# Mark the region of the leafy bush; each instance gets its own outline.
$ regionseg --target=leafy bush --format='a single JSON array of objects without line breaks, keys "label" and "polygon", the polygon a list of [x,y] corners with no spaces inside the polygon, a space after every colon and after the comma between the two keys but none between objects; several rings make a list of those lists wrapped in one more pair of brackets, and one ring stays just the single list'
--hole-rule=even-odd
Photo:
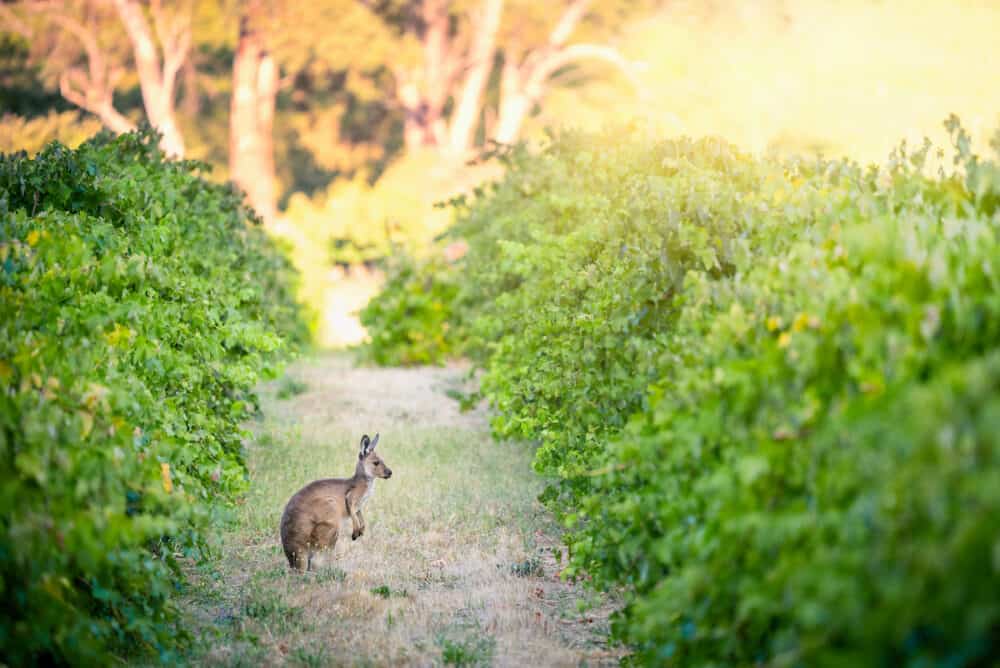
[{"label": "leafy bush", "polygon": [[452,351],[454,344],[449,330],[453,303],[458,287],[454,280],[454,274],[442,260],[436,258],[421,262],[402,254],[390,267],[385,287],[360,313],[361,323],[370,330],[371,340],[366,350],[374,362],[384,365],[399,365],[437,363],[446,358]]},{"label": "leafy bush", "polygon": [[[442,164],[437,152],[413,153],[395,161],[371,184],[374,174],[357,173],[350,179],[335,179],[326,189],[308,197],[302,193],[293,194],[287,203],[286,224],[274,229],[286,237],[294,247],[293,258],[302,276],[302,295],[306,303],[318,311],[326,304],[331,263],[350,265],[379,262],[403,252],[419,253],[446,228],[450,219],[448,212],[434,206],[435,202],[449,198],[496,172],[495,165],[471,167],[460,165]],[[322,330],[320,323],[319,338],[337,339]]]},{"label": "leafy bush", "polygon": [[[920,175],[921,155],[901,158],[891,170],[879,174],[831,164],[828,178],[815,184],[825,205],[789,231],[761,235],[754,254],[723,278],[690,272],[648,406],[606,450],[594,492],[581,503],[580,517],[587,520],[571,543],[574,562],[606,585],[628,583],[635,595],[615,628],[645,664],[670,661],[683,665],[988,665],[1000,658],[1000,573],[995,544],[1000,526],[1000,365],[1000,304],[998,293],[1000,168],[964,154],[964,175],[931,180]],[[798,190],[784,205],[785,211],[812,197]]]},{"label": "leafy bush", "polygon": [[457,200],[459,216],[450,236],[466,240],[469,250],[454,268],[408,266],[368,308],[372,313],[416,313],[428,287],[455,285],[450,323],[415,317],[406,329],[408,337],[397,336],[388,317],[367,319],[374,346],[389,340],[402,347],[394,359],[404,359],[411,351],[409,340],[437,339],[448,324],[450,343],[485,366],[482,389],[499,410],[493,426],[499,436],[538,439],[543,443],[535,463],[539,471],[585,484],[579,477],[607,437],[623,427],[628,416],[643,405],[646,388],[655,377],[658,355],[673,314],[671,296],[680,290],[687,270],[699,266],[716,275],[729,269],[733,255],[747,252],[740,235],[748,224],[740,210],[742,195],[784,175],[780,168],[754,162],[718,140],[664,142],[618,141],[619,137],[565,133],[541,155],[518,150],[505,157],[507,176],[472,201]]},{"label": "leafy bush", "polygon": [[4,531],[0,543],[0,569],[5,604],[0,615],[0,653],[8,663],[105,663],[109,653],[157,652],[164,658],[178,638],[168,597],[176,585],[175,556],[198,549],[212,501],[231,499],[247,486],[239,423],[256,405],[251,389],[261,376],[273,374],[290,345],[302,340],[305,331],[292,298],[293,277],[289,266],[240,203],[239,194],[196,177],[199,164],[164,161],[150,133],[135,133],[115,138],[102,134],[73,151],[54,143],[32,160],[24,153],[0,157],[0,503]]},{"label": "leafy bush", "polygon": [[499,436],[541,440],[535,465],[539,472],[576,480],[608,435],[620,430],[628,415],[641,407],[674,312],[671,297],[680,290],[687,271],[696,267],[716,276],[729,270],[736,256],[747,253],[742,235],[748,223],[740,210],[743,193],[760,187],[770,172],[718,140],[663,142],[617,142],[614,135],[594,137],[573,133],[560,137],[543,156],[513,155],[507,177],[490,196],[465,211],[454,231],[469,242],[457,305],[469,354],[485,363],[482,389],[499,411],[493,425]]},{"label": "leafy bush", "polygon": [[[570,528],[571,574],[587,572],[598,587],[626,586],[630,598],[613,631],[635,649],[634,661],[652,665],[988,665],[1000,657],[1000,571],[995,556],[1000,524],[1000,397],[999,168],[968,153],[968,136],[951,120],[959,164],[953,175],[925,176],[926,146],[912,155],[901,149],[882,170],[840,161],[790,162],[756,160],[719,141],[657,140],[636,132],[595,136],[567,132],[539,155],[513,153],[504,179],[461,208],[452,235],[467,240],[470,252],[444,278],[458,287],[451,305],[451,340],[484,368],[482,391],[496,407],[495,432],[540,441],[535,468],[562,480],[545,495]],[[416,273],[412,283],[430,285],[441,276]]]}]

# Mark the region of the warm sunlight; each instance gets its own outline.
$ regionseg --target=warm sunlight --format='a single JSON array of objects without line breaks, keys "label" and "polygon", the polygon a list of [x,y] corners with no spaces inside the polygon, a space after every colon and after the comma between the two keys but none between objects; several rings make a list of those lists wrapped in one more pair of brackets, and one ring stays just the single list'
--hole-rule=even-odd
[{"label": "warm sunlight", "polygon": [[624,666],[659,668],[984,668],[1000,661],[1000,0],[0,0],[0,596],[0,666]]},{"label": "warm sunlight", "polygon": [[618,42],[626,56],[641,65],[639,75],[648,98],[634,103],[626,84],[597,83],[555,91],[531,128],[565,123],[593,127],[637,113],[657,124],[666,134],[719,135],[749,150],[845,156],[864,162],[881,162],[902,138],[918,145],[927,136],[939,146],[946,145],[942,119],[957,113],[981,148],[1000,123],[1000,3],[981,0],[759,0],[750,2],[677,1],[653,16],[632,22]]}]

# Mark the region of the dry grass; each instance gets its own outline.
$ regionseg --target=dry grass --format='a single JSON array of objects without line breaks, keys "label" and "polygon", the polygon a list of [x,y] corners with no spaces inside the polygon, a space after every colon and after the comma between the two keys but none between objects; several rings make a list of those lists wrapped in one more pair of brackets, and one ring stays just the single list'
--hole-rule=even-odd
[{"label": "dry grass", "polygon": [[[530,469],[531,452],[522,445],[491,442],[482,412],[461,413],[444,392],[461,384],[461,369],[355,369],[344,355],[304,361],[290,371],[290,378],[263,389],[263,420],[253,425],[255,437],[250,449],[252,490],[226,534],[220,559],[192,569],[195,584],[184,603],[201,637],[189,662],[211,665],[599,665],[616,663],[620,653],[604,645],[609,603],[559,580],[557,529],[535,499],[541,485]],[[360,434],[381,432],[379,451],[395,473],[389,481],[379,481],[375,495],[366,508],[367,534],[357,541],[343,540],[315,574],[290,575],[279,545],[276,527],[285,502],[298,488],[314,478],[351,474]]]}]

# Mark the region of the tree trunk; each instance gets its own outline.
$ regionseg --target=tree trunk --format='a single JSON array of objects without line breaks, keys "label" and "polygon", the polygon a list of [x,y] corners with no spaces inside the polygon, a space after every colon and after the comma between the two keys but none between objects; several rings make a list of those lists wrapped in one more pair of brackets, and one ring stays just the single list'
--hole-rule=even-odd
[{"label": "tree trunk", "polygon": [[493,68],[497,33],[499,29],[503,6],[503,0],[484,0],[481,16],[476,26],[477,33],[471,54],[471,61],[460,96],[451,118],[450,151],[454,156],[460,156],[467,152],[472,144],[476,128],[481,114],[483,94]]},{"label": "tree trunk", "polygon": [[425,60],[424,77],[425,81],[424,124],[426,129],[424,141],[425,145],[438,146],[445,143],[445,125],[443,114],[449,91],[448,53],[449,49],[449,23],[448,0],[424,0],[424,14],[425,32],[423,41]]},{"label": "tree trunk", "polygon": [[521,75],[519,66],[512,58],[504,61],[501,77],[501,90],[499,110],[494,138],[498,143],[507,144],[514,143],[518,138],[522,124],[530,111],[532,103],[528,95],[522,88]]},{"label": "tree trunk", "polygon": [[404,111],[404,141],[407,151],[411,152],[424,146],[427,131],[425,118],[426,114],[423,100],[418,86],[414,82],[405,80],[402,74],[397,74],[397,94]]},{"label": "tree trunk", "polygon": [[[153,35],[142,8],[135,0],[115,0],[115,5],[131,43],[146,113],[151,124],[162,134],[161,147],[171,157],[183,157],[185,146],[174,115],[176,74],[186,58],[190,43],[190,25],[186,30],[182,24],[176,22],[168,32],[166,27],[156,26],[160,33],[163,50],[162,68],[161,59]],[[153,11],[156,21],[160,20],[159,3],[154,3]]]},{"label": "tree trunk", "polygon": [[277,205],[276,198],[276,183],[273,136],[273,127],[278,87],[278,71],[273,56],[265,50],[262,54],[258,69],[257,84],[257,124],[259,159],[257,183],[258,187],[255,207],[260,215],[266,220],[273,220],[276,214]]},{"label": "tree trunk", "polygon": [[[160,146],[163,151],[169,156],[179,158],[184,156],[185,148],[182,136],[173,113],[171,99],[170,104],[171,108],[169,112],[165,110],[157,114],[155,120],[151,118],[151,122],[162,135]],[[166,107],[167,102],[161,98],[161,108]]]},{"label": "tree trunk", "polygon": [[397,97],[404,111],[404,139],[407,150],[411,151],[425,147],[439,147],[447,145],[447,124],[444,118],[444,108],[449,96],[454,65],[450,48],[450,21],[448,0],[421,0],[419,17],[413,28],[419,36],[423,54],[423,64],[415,71],[397,71]]},{"label": "tree trunk", "polygon": [[500,112],[496,128],[495,141],[504,144],[510,144],[516,142],[519,136],[522,124],[530,111],[532,106],[532,101],[528,96],[522,93],[517,93],[501,101]]},{"label": "tree trunk", "polygon": [[261,58],[261,49],[256,34],[250,30],[248,16],[244,14],[241,18],[240,34],[233,62],[233,81],[230,110],[230,132],[229,155],[230,178],[247,193],[251,194],[253,166],[259,154],[256,115],[257,85],[256,80]]},{"label": "tree trunk", "polygon": [[278,83],[276,63],[266,48],[260,25],[262,6],[260,0],[251,0],[244,5],[240,23],[240,33],[233,65],[233,88],[230,112],[230,148],[229,159],[231,180],[246,193],[248,202],[262,218],[270,222],[276,214],[275,173],[273,150],[273,123]]}]

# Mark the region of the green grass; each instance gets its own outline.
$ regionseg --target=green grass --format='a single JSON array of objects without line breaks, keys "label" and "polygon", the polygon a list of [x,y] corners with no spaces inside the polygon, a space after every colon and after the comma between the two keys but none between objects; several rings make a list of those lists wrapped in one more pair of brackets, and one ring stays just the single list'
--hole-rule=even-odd
[{"label": "green grass", "polygon": [[441,649],[441,660],[444,665],[453,666],[486,666],[491,664],[497,641],[491,637],[484,637],[478,636],[456,641],[446,638],[441,638],[439,642]]},{"label": "green grass", "polygon": [[370,592],[375,595],[386,599],[394,597],[406,597],[410,594],[405,590],[399,590],[393,589],[386,585],[381,585],[371,589]]},{"label": "green grass", "polygon": [[302,394],[308,390],[308,385],[290,376],[285,376],[280,382],[274,396],[278,399],[287,399]]}]

